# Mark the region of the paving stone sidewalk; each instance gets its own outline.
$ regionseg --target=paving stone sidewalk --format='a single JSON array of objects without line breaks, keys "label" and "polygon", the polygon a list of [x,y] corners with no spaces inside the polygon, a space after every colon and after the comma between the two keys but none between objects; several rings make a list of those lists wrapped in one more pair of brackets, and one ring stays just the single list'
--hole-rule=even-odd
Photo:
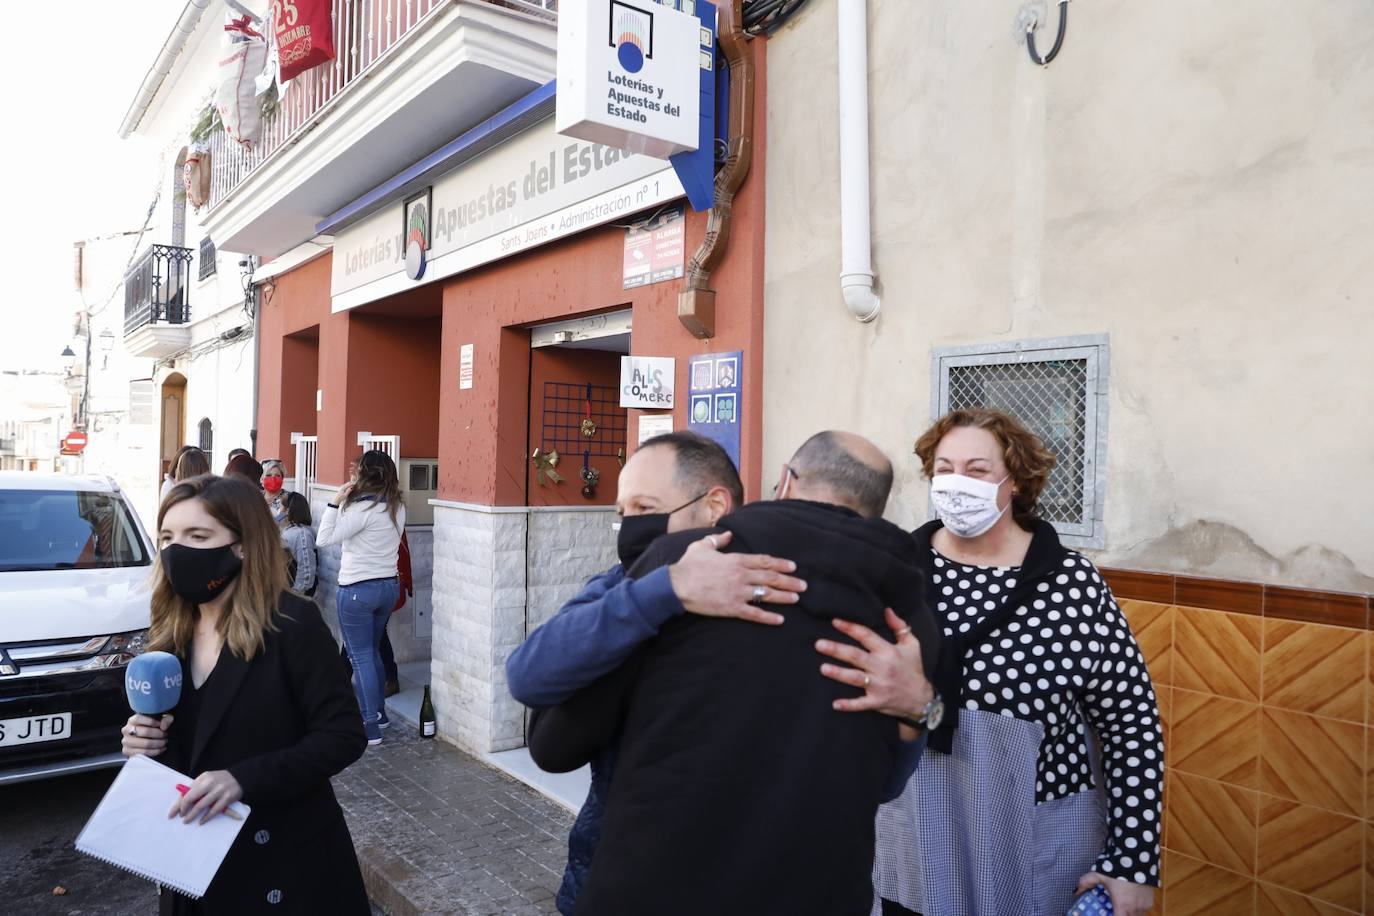
[{"label": "paving stone sidewalk", "polygon": [[334,780],[339,801],[346,814],[371,898],[391,916],[419,914],[462,914],[466,916],[518,916],[555,913],[554,900],[566,860],[566,840],[574,815],[536,791],[443,742],[421,740],[415,731],[398,721],[385,732],[385,741]]}]

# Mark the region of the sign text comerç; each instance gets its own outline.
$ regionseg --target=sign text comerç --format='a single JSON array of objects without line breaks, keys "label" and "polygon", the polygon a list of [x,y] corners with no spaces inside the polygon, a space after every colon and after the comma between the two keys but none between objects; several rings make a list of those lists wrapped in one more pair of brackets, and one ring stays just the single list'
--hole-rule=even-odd
[{"label": "sign text comer\u00e7", "polygon": [[674,154],[698,149],[699,137],[701,27],[696,15],[676,9],[671,0],[563,0],[559,6],[557,70],[557,128],[559,133],[665,159]]},{"label": "sign text comer\u00e7", "polygon": [[[429,237],[423,281],[441,279],[683,196],[683,187],[670,166],[663,161],[557,135],[551,118],[436,180],[432,188]],[[400,236],[399,204],[380,211],[336,234],[333,254],[331,289],[335,313],[412,288],[416,283],[406,276],[406,240]]]},{"label": "sign text comer\u00e7", "polygon": [[674,406],[675,359],[670,357],[621,356],[621,385],[620,406],[651,409],[668,409]]}]

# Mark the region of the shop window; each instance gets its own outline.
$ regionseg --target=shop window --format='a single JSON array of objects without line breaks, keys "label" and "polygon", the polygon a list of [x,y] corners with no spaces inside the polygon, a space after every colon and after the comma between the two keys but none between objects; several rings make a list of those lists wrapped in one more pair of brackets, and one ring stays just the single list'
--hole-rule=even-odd
[{"label": "shop window", "polygon": [[1066,545],[1085,547],[1104,547],[1103,505],[1105,493],[1108,393],[1109,345],[1106,334],[935,349],[932,370],[932,413],[937,417],[956,409],[981,406],[1002,410],[1020,419],[1045,442],[1058,459],[1038,504],[1042,518],[1052,523]]}]

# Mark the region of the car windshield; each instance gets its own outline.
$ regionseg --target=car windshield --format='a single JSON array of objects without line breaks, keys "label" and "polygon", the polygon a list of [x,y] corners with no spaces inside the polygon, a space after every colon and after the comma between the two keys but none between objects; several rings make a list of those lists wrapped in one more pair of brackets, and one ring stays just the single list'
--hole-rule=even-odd
[{"label": "car windshield", "polygon": [[116,493],[93,491],[0,490],[0,572],[124,567],[149,565],[150,558],[128,507]]}]

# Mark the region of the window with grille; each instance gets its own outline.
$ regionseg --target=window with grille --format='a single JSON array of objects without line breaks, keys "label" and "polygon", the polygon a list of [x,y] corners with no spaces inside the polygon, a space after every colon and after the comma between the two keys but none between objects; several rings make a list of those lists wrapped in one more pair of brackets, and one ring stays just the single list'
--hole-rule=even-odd
[{"label": "window with grille", "polygon": [[1109,353],[1107,335],[1088,336],[938,349],[934,352],[932,387],[932,412],[937,417],[957,408],[988,407],[1004,411],[1020,419],[1043,440],[1058,459],[1039,501],[1040,516],[1052,523],[1066,545],[1089,547],[1104,547],[1103,504],[1105,495],[1107,392]]},{"label": "window with grille", "polygon": [[208,418],[203,418],[198,425],[198,438],[200,450],[204,452],[208,459],[211,455],[213,451],[213,426],[212,421]]},{"label": "window with grille", "polygon": [[216,248],[211,238],[206,237],[201,240],[199,248],[199,279],[204,280],[217,273],[217,257]]}]

